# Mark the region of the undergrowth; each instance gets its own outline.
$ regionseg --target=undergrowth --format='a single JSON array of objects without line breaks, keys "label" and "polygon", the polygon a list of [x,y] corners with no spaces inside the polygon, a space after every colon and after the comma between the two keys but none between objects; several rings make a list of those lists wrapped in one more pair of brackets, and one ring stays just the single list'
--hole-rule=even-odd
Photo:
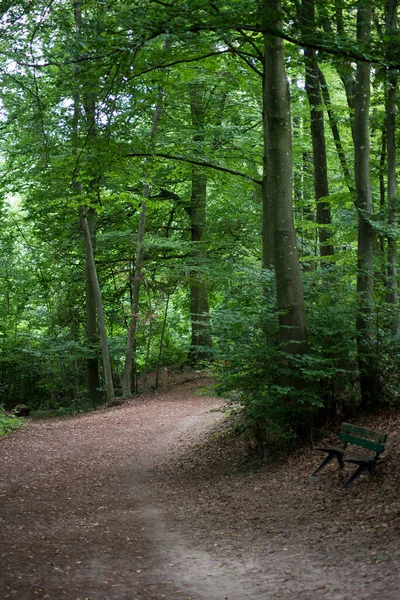
[{"label": "undergrowth", "polygon": [[0,405],[0,437],[4,437],[21,426],[22,420],[16,417],[5,414],[3,409]]}]

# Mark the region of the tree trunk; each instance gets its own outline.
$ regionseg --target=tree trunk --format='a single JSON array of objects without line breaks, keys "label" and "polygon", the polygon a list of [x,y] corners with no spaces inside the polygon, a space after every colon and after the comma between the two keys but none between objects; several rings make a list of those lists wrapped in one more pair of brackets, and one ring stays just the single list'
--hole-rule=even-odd
[{"label": "tree trunk", "polygon": [[[266,135],[266,171],[263,189],[265,195],[264,204],[272,218],[277,302],[279,313],[279,336],[282,349],[291,354],[301,354],[307,352],[307,345],[304,300],[293,216],[292,187],[292,153],[289,88],[285,70],[283,40],[277,36],[265,34],[264,81],[264,131]],[[266,13],[273,28],[277,30],[281,29],[280,15],[281,9],[279,0],[267,0],[264,5]]]},{"label": "tree trunk", "polygon": [[[321,93],[319,82],[317,59],[315,50],[307,47],[304,49],[305,71],[305,88],[310,107],[310,122],[313,153],[313,171],[315,198],[317,207],[316,216],[316,221],[319,226],[318,232],[321,258],[335,254],[332,243],[332,235],[329,229],[331,225],[331,215],[329,202],[319,200],[329,195],[328,176],[324,124]],[[309,30],[315,26],[315,17],[314,0],[303,0],[301,20],[303,32],[306,36]]]},{"label": "tree trunk", "polygon": [[[397,335],[399,327],[398,304],[397,263],[397,248],[396,244],[397,222],[397,185],[396,162],[397,155],[396,148],[396,114],[397,92],[397,84],[398,76],[396,71],[389,69],[387,77],[388,83],[386,110],[387,159],[388,163],[387,177],[388,193],[388,220],[390,228],[390,234],[388,237],[388,282],[387,299],[388,303],[392,305],[393,313],[391,322],[393,335]],[[389,0],[387,7],[388,11],[387,16],[387,34],[393,36],[396,31],[397,9],[397,0]]]},{"label": "tree trunk", "polygon": [[152,339],[153,329],[153,312],[151,294],[151,290],[149,285],[146,281],[145,284],[148,298],[149,314],[149,326],[147,342],[146,354],[144,370],[145,375],[144,378],[144,386],[146,386],[147,381],[147,377],[149,370],[150,355]]},{"label": "tree trunk", "polygon": [[[145,200],[142,204],[139,227],[138,236],[134,275],[134,282],[132,302],[131,313],[131,318],[125,355],[125,360],[124,369],[121,382],[122,386],[122,393],[125,398],[131,396],[131,388],[132,380],[131,375],[133,354],[136,347],[136,340],[137,320],[139,309],[140,281],[141,277],[141,271],[143,252],[143,246],[145,230],[146,210]],[[137,388],[136,379],[136,364],[135,367],[134,388]],[[147,185],[145,191],[147,192]],[[146,198],[148,195],[146,192]]]},{"label": "tree trunk", "polygon": [[166,304],[163,321],[160,341],[158,358],[157,362],[156,377],[155,386],[158,390],[159,378],[159,374],[162,357],[164,340],[165,334],[168,315],[169,301],[170,301],[171,293],[169,290],[167,294]]},{"label": "tree trunk", "polygon": [[[79,217],[85,244],[85,262],[87,314],[87,335],[94,335],[95,326],[94,321],[96,311],[100,335],[107,400],[114,398],[114,391],[111,371],[111,367],[101,294],[97,275],[91,234],[95,231],[93,219],[90,227],[89,225],[85,207],[80,207],[79,212]],[[78,158],[78,145],[79,141],[78,132],[81,113],[81,100],[78,86],[74,91],[74,107],[72,133],[72,153],[77,161],[73,175],[73,186],[76,193],[82,197],[82,186],[77,177],[79,171]],[[87,107],[87,133],[90,138],[94,136],[95,117],[94,102],[91,92],[86,92],[85,97],[86,101],[91,98]],[[82,26],[81,0],[76,0],[73,5],[74,9],[75,25],[78,42]],[[96,393],[99,387],[98,372],[96,377],[94,370],[94,363],[92,363],[90,373],[88,368],[89,387],[92,398],[92,392],[97,401],[98,396],[90,386],[96,385]],[[79,74],[79,66],[75,67],[75,73]]]},{"label": "tree trunk", "polygon": [[[353,140],[355,135],[354,128],[353,115],[355,111],[355,99],[357,82],[354,74],[354,70],[351,61],[341,58],[336,64],[337,70],[345,89],[348,106],[350,111],[351,123],[351,128]],[[343,0],[335,0],[336,20],[337,32],[340,37],[346,38],[343,15]]]},{"label": "tree trunk", "polygon": [[[192,167],[192,185],[190,203],[186,210],[190,218],[191,239],[194,246],[193,257],[194,269],[190,276],[189,286],[190,294],[191,329],[191,345],[188,358],[191,363],[195,363],[208,359],[212,356],[212,340],[210,332],[210,325],[208,295],[208,289],[201,271],[196,271],[196,266],[204,266],[207,259],[206,247],[203,240],[206,224],[207,180],[207,176],[204,170]],[[205,112],[204,97],[204,87],[200,84],[189,84],[190,111],[192,123],[194,130],[193,141],[197,144],[201,144],[204,140]]]},{"label": "tree trunk", "polygon": [[[262,190],[263,205],[262,216],[262,263],[264,269],[273,270],[275,265],[274,246],[273,215],[272,209],[273,205],[273,197],[270,197],[270,187],[267,180],[268,172],[269,139],[268,126],[268,120],[266,110],[266,106],[268,94],[268,90],[266,88],[267,80],[264,64],[263,85],[263,112],[262,116],[263,122],[263,167]],[[264,46],[264,51],[265,57],[270,43],[269,38],[265,35]],[[268,10],[266,2],[265,10]]]},{"label": "tree trunk", "polygon": [[[86,337],[88,346],[94,354],[97,349],[99,338],[97,330],[96,305],[94,292],[90,274],[90,269],[86,259],[85,266],[86,296]],[[91,90],[85,90],[83,95],[87,137],[87,144],[88,150],[94,144],[97,136],[96,109],[96,94]],[[88,389],[92,404],[97,405],[101,404],[103,400],[103,394],[100,388],[99,362],[97,357],[90,357],[87,361]],[[95,207],[87,208],[86,215],[92,244],[93,254],[95,258],[96,246],[97,216]],[[92,168],[93,172],[89,187],[90,194],[98,196],[99,190],[100,174],[97,170],[97,166],[93,165]]]},{"label": "tree trunk", "polygon": [[[358,311],[356,324],[360,386],[362,403],[365,406],[375,403],[378,391],[378,386],[374,350],[372,321],[373,317],[373,231],[370,221],[373,209],[370,181],[370,148],[369,125],[370,91],[370,63],[358,61],[357,66],[354,123],[354,163],[356,194],[356,204],[358,212],[358,270],[357,277]],[[371,21],[371,7],[369,2],[363,2],[358,6],[357,17],[357,41],[362,46],[370,41]]]},{"label": "tree trunk", "polygon": [[[350,123],[353,140],[354,140],[354,123],[353,119],[354,111],[355,93],[356,83],[355,72],[352,61],[341,56],[340,59],[335,61],[335,66],[344,87],[350,114]],[[336,32],[332,29],[331,16],[324,10],[328,3],[320,1],[318,7],[319,15],[323,14],[323,27],[329,36],[335,35],[338,39],[342,38],[345,42],[349,39],[345,30],[343,14],[343,0],[334,0],[335,12]]]},{"label": "tree trunk", "polygon": [[[298,250],[299,256],[301,260],[301,268],[303,272],[315,271],[318,241],[314,239],[313,234],[316,230],[315,226],[308,227],[309,223],[315,223],[315,211],[311,205],[308,191],[309,187],[308,180],[312,174],[311,161],[311,154],[307,151],[302,151],[300,156],[294,163],[295,167],[293,171],[293,186],[294,204],[295,208],[299,213],[299,223],[297,224]],[[295,114],[292,119],[292,144],[298,148],[302,148],[302,144],[304,127],[304,119]]]},{"label": "tree trunk", "polygon": [[[383,222],[385,218],[386,188],[386,182],[385,178],[386,172],[386,118],[382,128],[381,137],[381,147],[379,165],[379,196],[380,216]],[[385,244],[386,237],[383,233],[379,233],[379,248],[381,265],[379,269],[379,275],[384,285],[387,286],[387,268]]]},{"label": "tree trunk", "polygon": [[[89,268],[87,260],[85,260],[85,274],[86,296],[86,337],[88,346],[93,355],[97,353],[99,338],[98,340],[97,321],[96,304],[92,282]],[[97,406],[103,402],[103,394],[101,390],[101,385],[99,373],[99,362],[97,357],[91,356],[87,360],[88,389],[91,402],[92,405]],[[96,235],[96,214],[94,209],[88,209],[87,219],[90,236],[92,243],[93,253],[95,253]]]},{"label": "tree trunk", "polygon": [[[191,347],[189,353],[189,358],[190,362],[195,363],[212,357],[212,341],[210,333],[208,294],[207,286],[203,280],[204,276],[198,271],[190,274],[190,294],[191,328],[192,332],[191,341]],[[207,256],[203,240],[206,221],[206,213],[207,181],[206,174],[201,170],[194,167],[192,170],[192,188],[190,206],[187,211],[190,217],[191,240],[196,247],[193,256],[195,263],[199,262],[203,265],[205,263]]]},{"label": "tree trunk", "polygon": [[320,68],[318,68],[318,75],[320,83],[320,86],[330,125],[331,130],[338,156],[345,182],[350,192],[354,192],[354,188],[344,149],[341,140],[338,124],[338,120],[333,111],[328,87],[325,76]]},{"label": "tree trunk", "polygon": [[107,400],[109,400],[114,397],[114,391],[107,335],[105,323],[102,299],[97,274],[88,222],[85,214],[85,210],[82,206],[79,211],[80,221],[85,243],[86,259],[86,263],[93,289],[95,299],[101,343],[103,363]]},{"label": "tree trunk", "polygon": [[[133,298],[132,296],[131,316],[126,348],[125,355],[124,371],[122,377],[122,392],[124,397],[129,397],[132,392],[132,379],[136,393],[137,389],[136,338],[137,322],[138,318],[140,294],[141,272],[143,252],[143,246],[146,222],[146,200],[149,195],[149,189],[147,181],[149,175],[146,174],[143,189],[143,199],[139,226],[138,241],[135,264]],[[158,98],[154,114],[153,123],[150,137],[152,145],[156,137],[160,121],[163,102],[164,92],[163,88],[159,87],[158,94]],[[164,46],[164,50],[168,50],[170,46],[170,40],[166,40]],[[133,365],[133,376],[131,376],[132,370]]]}]

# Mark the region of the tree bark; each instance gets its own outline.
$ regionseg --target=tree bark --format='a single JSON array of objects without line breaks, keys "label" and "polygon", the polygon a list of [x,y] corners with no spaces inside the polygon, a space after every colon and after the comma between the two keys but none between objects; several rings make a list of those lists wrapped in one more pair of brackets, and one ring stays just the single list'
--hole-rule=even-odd
[{"label": "tree bark", "polygon": [[[293,175],[293,186],[294,204],[295,208],[299,213],[299,222],[297,225],[297,235],[299,244],[298,249],[299,256],[301,260],[301,268],[303,272],[315,271],[318,241],[314,238],[313,234],[309,234],[308,223],[315,223],[315,211],[310,204],[308,179],[312,176],[311,159],[311,155],[306,149],[294,164]],[[301,149],[304,129],[304,119],[297,114],[292,117],[292,144]],[[310,228],[313,232],[317,230],[314,226]]]},{"label": "tree bark", "polygon": [[[86,310],[86,337],[88,346],[93,355],[97,352],[99,339],[97,327],[97,321],[96,304],[89,266],[87,260],[85,260],[85,278],[86,296],[85,300]],[[97,357],[92,356],[87,359],[88,390],[91,402],[95,407],[103,402],[103,394],[101,390],[101,385],[99,373],[99,362]],[[88,209],[87,219],[90,236],[92,244],[93,252],[95,255],[96,233],[96,212],[92,209]]]},{"label": "tree bark", "polygon": [[[139,226],[138,239],[138,243],[135,262],[134,282],[134,286],[131,310],[131,316],[125,353],[124,369],[121,382],[123,396],[128,397],[132,394],[132,378],[134,383],[134,387],[137,388],[136,341],[136,334],[139,308],[140,292],[141,274],[143,251],[143,246],[146,223],[146,200],[149,195],[149,189],[147,181],[148,175],[146,173],[143,189],[143,199]],[[150,138],[152,145],[156,137],[160,121],[163,102],[164,91],[162,87],[159,87],[157,104],[155,109]],[[170,40],[165,40],[164,49],[167,50],[170,46]],[[133,377],[131,376],[132,370],[133,365]]]},{"label": "tree bark", "polygon": [[[393,335],[397,335],[399,328],[398,301],[397,264],[397,247],[396,243],[397,221],[397,185],[396,162],[397,157],[396,142],[396,121],[397,87],[398,76],[396,71],[389,69],[387,76],[388,88],[386,106],[387,164],[388,210],[388,221],[390,228],[390,234],[388,237],[388,268],[387,299],[388,303],[392,305],[393,313],[391,321],[391,327]],[[397,10],[398,0],[389,0],[387,7],[387,34],[392,36],[396,32]]]},{"label": "tree bark", "polygon": [[[143,246],[145,230],[146,214],[146,204],[143,200],[141,210],[136,254],[134,276],[134,282],[132,302],[131,313],[131,317],[126,348],[125,357],[124,369],[121,381],[122,389],[122,394],[125,398],[131,395],[132,387],[131,389],[132,381],[131,375],[133,354],[136,347],[136,339],[137,321],[139,310],[140,282],[141,276],[141,271],[143,252]],[[135,393],[137,388],[136,379],[136,364],[133,372],[135,372],[134,383]],[[149,195],[146,193],[146,197]],[[147,184],[146,189],[147,192]]]},{"label": "tree bark", "polygon": [[[87,322],[88,332],[90,326],[90,333],[94,335],[94,316],[97,311],[97,317],[100,335],[107,400],[111,399],[114,395],[111,367],[101,293],[98,280],[91,234],[94,230],[92,221],[90,228],[85,207],[81,206],[79,210],[79,218],[85,244],[85,272],[86,280]],[[81,116],[81,100],[78,86],[74,92],[74,106],[72,136],[72,153],[78,161],[78,138],[79,121]],[[76,33],[79,43],[79,36],[82,26],[82,19],[81,2],[78,0],[73,3]],[[82,186],[77,177],[79,170],[78,162],[76,163],[73,175],[73,186],[76,193],[81,197],[83,192]],[[87,108],[87,124],[94,129],[95,121],[94,107],[92,103]],[[94,363],[91,364],[92,372],[88,371],[89,385],[96,385],[96,392],[99,390],[98,373],[96,378],[94,371]],[[90,136],[94,135],[94,131],[87,131]],[[77,66],[74,73],[79,73],[79,67]],[[87,92],[86,99],[88,99],[91,92]],[[91,396],[94,390],[90,388]],[[98,397],[96,393],[96,401]]]},{"label": "tree bark", "polygon": [[[348,60],[342,60],[342,59],[336,63],[338,73],[344,86],[347,101],[350,112],[351,122],[350,120],[353,140],[355,135],[354,128],[353,115],[355,111],[355,99],[357,82],[355,77],[352,63]],[[338,35],[346,38],[343,15],[343,0],[335,0],[336,22]]]},{"label": "tree bark", "polygon": [[[198,270],[190,274],[190,300],[191,322],[191,345],[189,353],[189,361],[195,363],[210,358],[212,354],[212,339],[210,333],[210,323],[207,285],[204,281],[204,276]],[[203,239],[206,221],[207,178],[205,173],[194,167],[192,171],[192,188],[190,204],[187,211],[190,217],[191,239],[196,248],[193,254],[194,262],[204,264],[207,255]]]},{"label": "tree bark", "polygon": [[[266,109],[268,99],[267,80],[264,63],[263,84],[263,112],[262,116],[263,124],[263,167],[262,190],[263,207],[262,214],[262,260],[263,268],[270,270],[274,269],[275,261],[274,246],[273,207],[273,197],[270,197],[271,190],[267,180],[268,174],[269,135],[268,128],[268,121]],[[269,37],[264,35],[264,55],[266,57],[270,43]],[[267,11],[267,2],[265,8]]]},{"label": "tree bark", "polygon": [[[358,212],[358,269],[357,278],[358,312],[356,323],[360,388],[362,404],[365,406],[374,404],[377,398],[378,388],[374,350],[372,321],[373,317],[373,231],[370,221],[373,209],[370,181],[370,147],[369,124],[370,94],[370,64],[359,61],[357,65],[356,87],[354,103],[354,165],[356,192],[356,204]],[[357,41],[362,46],[369,42],[371,30],[371,4],[364,1],[359,4],[357,12]]]},{"label": "tree bark", "polygon": [[159,378],[159,374],[162,356],[165,333],[168,314],[169,303],[171,295],[170,290],[167,293],[166,303],[163,322],[162,326],[161,337],[160,341],[158,358],[157,362],[156,377],[155,386],[158,390]]},{"label": "tree bark", "polygon": [[[86,298],[86,337],[89,348],[95,353],[98,345],[99,337],[97,330],[96,301],[90,273],[90,269],[86,259],[85,266]],[[84,90],[83,99],[87,136],[87,148],[91,151],[97,137],[96,108],[96,95],[91,88],[90,90]],[[103,400],[103,394],[101,388],[98,357],[94,357],[87,358],[88,389],[92,404],[97,405],[101,404]],[[96,246],[97,214],[93,205],[86,210],[86,214],[92,245],[93,255],[95,258]],[[100,174],[96,164],[92,164],[92,178],[89,185],[89,193],[98,195],[99,191]]]},{"label": "tree bark", "polygon": [[93,251],[89,227],[84,207],[81,207],[79,211],[80,221],[85,243],[86,258],[86,262],[90,277],[95,299],[101,343],[103,363],[107,400],[109,400],[114,397],[114,391],[107,335],[100,287],[99,285]]},{"label": "tree bark", "polygon": [[[203,240],[206,226],[207,178],[205,171],[193,166],[192,171],[192,183],[190,203],[186,210],[190,218],[191,240],[195,248],[193,252],[194,269],[190,276],[189,288],[190,292],[191,334],[191,345],[188,358],[191,363],[197,363],[202,360],[209,359],[212,355],[212,338],[210,332],[210,324],[208,294],[208,289],[201,271],[196,270],[196,266],[205,264],[208,254]],[[204,87],[200,84],[189,84],[190,113],[194,130],[193,141],[197,144],[204,142],[205,110],[204,97]]]},{"label": "tree bark", "polygon": [[[385,176],[386,174],[386,149],[387,145],[386,132],[386,119],[383,125],[381,135],[381,145],[379,165],[379,184],[380,214],[383,222],[385,218],[386,190]],[[385,241],[386,237],[383,233],[379,233],[379,244],[380,258],[382,263],[379,274],[384,284],[387,285],[387,269],[385,249]]]},{"label": "tree bark", "polygon": [[323,99],[326,109],[334,142],[344,178],[347,186],[350,192],[354,192],[355,191],[347,161],[346,156],[341,140],[337,119],[333,111],[330,96],[329,89],[324,74],[318,66],[318,75]]},{"label": "tree bark", "polygon": [[[354,120],[353,122],[356,83],[355,72],[352,62],[348,59],[342,57],[335,61],[335,67],[344,87],[350,115],[350,123],[353,141],[354,139]],[[338,39],[342,38],[347,41],[344,23],[343,12],[344,0],[334,0],[336,29],[335,35],[337,35]],[[320,15],[323,14],[323,24],[324,30],[330,35],[334,34],[331,22],[331,17],[325,12],[326,2],[320,0],[318,8]]]},{"label": "tree bark", "polygon": [[[329,202],[321,200],[329,195],[328,172],[326,153],[324,122],[321,93],[319,82],[317,59],[315,50],[307,47],[304,50],[305,72],[305,88],[310,107],[310,123],[313,153],[313,171],[315,198],[317,207],[316,216],[317,225],[320,225],[318,232],[321,258],[335,254],[332,243],[332,234],[330,230],[331,222],[331,214]],[[315,25],[315,15],[314,0],[303,0],[301,13],[302,32],[307,36]]]},{"label": "tree bark", "polygon": [[[304,300],[293,216],[292,185],[292,151],[289,90],[285,69],[283,40],[279,37],[265,34],[264,79],[264,131],[266,135],[266,173],[264,179],[265,206],[272,217],[277,302],[279,313],[279,336],[282,349],[291,354],[304,354],[307,350],[307,343]],[[270,23],[277,30],[281,29],[280,15],[281,9],[279,0],[265,0],[264,7]]]}]

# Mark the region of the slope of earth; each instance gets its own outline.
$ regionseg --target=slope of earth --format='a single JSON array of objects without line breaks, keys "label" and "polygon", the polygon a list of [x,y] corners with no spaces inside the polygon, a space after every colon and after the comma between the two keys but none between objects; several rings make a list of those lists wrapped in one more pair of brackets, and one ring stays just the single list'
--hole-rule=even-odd
[{"label": "slope of earth", "polygon": [[242,442],[220,434],[225,425],[222,412],[209,412],[222,405],[222,400],[194,394],[199,383],[191,382],[169,392],[143,396],[119,407],[69,418],[31,423],[15,434],[0,441],[0,598],[68,600],[179,600],[267,600],[271,598],[310,600],[319,599],[396,600],[400,597],[399,562],[400,496],[398,467],[400,422],[397,416],[386,414],[364,425],[389,432],[388,454],[374,478],[363,477],[348,491],[340,491],[339,474],[332,468],[312,486],[307,478],[321,456],[305,448],[276,465],[267,465],[255,472],[241,471],[238,466],[246,456]]}]

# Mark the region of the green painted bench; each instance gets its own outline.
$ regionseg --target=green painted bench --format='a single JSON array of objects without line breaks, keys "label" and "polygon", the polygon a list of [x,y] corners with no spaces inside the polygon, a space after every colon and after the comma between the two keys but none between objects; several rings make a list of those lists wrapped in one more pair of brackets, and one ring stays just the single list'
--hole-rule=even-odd
[{"label": "green painted bench", "polygon": [[[336,458],[338,461],[340,468],[344,469],[344,463],[352,463],[359,466],[356,470],[346,481],[342,487],[342,489],[347,487],[356,480],[361,473],[365,471],[373,472],[380,456],[384,451],[387,438],[387,434],[363,428],[347,423],[342,423],[341,431],[338,436],[341,443],[341,447],[332,446],[328,446],[316,449],[327,453],[328,454],[311,476],[312,480],[326,465]],[[357,450],[349,449],[349,446],[361,448],[365,450],[359,454]]]}]

